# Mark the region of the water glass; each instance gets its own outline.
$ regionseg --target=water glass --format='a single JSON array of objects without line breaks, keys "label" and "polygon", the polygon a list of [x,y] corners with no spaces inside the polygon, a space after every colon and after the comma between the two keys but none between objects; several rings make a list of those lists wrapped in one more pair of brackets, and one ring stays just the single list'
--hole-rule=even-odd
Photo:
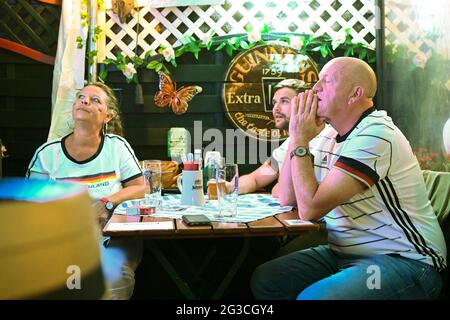
[{"label": "water glass", "polygon": [[156,208],[160,208],[162,199],[161,192],[161,174],[162,176],[161,161],[159,160],[144,160],[142,166],[145,183],[145,204],[150,207]]},{"label": "water glass", "polygon": [[237,214],[238,185],[239,176],[238,173],[238,164],[225,164],[218,167],[216,175],[216,182],[217,192],[219,211],[216,217],[235,217]]}]

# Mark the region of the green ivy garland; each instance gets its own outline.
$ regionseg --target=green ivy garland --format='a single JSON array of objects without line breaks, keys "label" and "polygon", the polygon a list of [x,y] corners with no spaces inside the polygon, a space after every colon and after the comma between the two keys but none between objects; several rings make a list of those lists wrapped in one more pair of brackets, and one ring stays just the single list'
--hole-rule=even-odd
[{"label": "green ivy garland", "polygon": [[[204,50],[225,51],[227,55],[231,56],[237,51],[246,50],[258,45],[267,43],[267,39],[274,40],[287,44],[295,49],[300,53],[305,55],[311,52],[319,52],[324,58],[329,57],[333,58],[338,50],[345,56],[353,56],[371,63],[375,62],[376,58],[374,50],[359,42],[355,43],[351,40],[350,29],[345,29],[345,37],[337,40],[325,35],[320,36],[308,35],[290,35],[269,33],[269,28],[265,24],[261,30],[257,30],[250,27],[247,31],[247,34],[230,37],[215,37],[213,32],[208,35],[206,40],[197,40],[193,37],[188,35],[184,37],[186,43],[174,49],[170,47],[161,46],[156,50],[147,51],[142,59],[138,56],[130,57],[124,55],[120,53],[113,59],[107,58],[102,63],[106,65],[115,65],[118,70],[122,71],[125,76],[128,83],[138,83],[138,81],[136,69],[143,66],[156,72],[162,71],[166,73],[170,73],[166,65],[170,63],[173,67],[177,67],[176,59],[187,53],[192,53],[197,61],[200,53]],[[100,81],[105,81],[108,75],[108,68],[103,68],[98,74]]]}]

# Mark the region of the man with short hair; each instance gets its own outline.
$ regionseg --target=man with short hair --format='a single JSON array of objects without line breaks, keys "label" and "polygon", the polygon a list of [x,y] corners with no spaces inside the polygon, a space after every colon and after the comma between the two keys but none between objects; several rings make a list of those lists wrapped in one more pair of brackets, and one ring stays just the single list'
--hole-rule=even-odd
[{"label": "man with short hair", "polygon": [[[384,111],[377,111],[372,102],[376,91],[376,76],[368,64],[356,58],[342,57],[331,60],[324,66],[314,87],[293,98],[290,118],[288,155],[282,168],[290,171],[287,176],[282,175],[279,182],[280,204],[285,205],[297,205],[300,219],[314,221],[325,218],[329,244],[295,252],[268,262],[257,268],[252,279],[252,290],[257,299],[431,299],[438,297],[442,286],[442,281],[439,272],[446,267],[446,248],[443,235],[428,198],[421,170],[408,141]],[[308,144],[322,129],[325,122],[331,125],[322,131],[315,147],[310,149]]]},{"label": "man with short hair", "polygon": [[[272,152],[272,156],[267,160],[258,168],[252,172],[239,178],[238,190],[240,194],[250,193],[263,188],[271,184],[277,179],[289,145],[289,138],[287,138],[281,145]],[[292,98],[304,90],[308,89],[308,85],[304,81],[296,79],[286,79],[279,82],[274,88],[274,92],[272,101],[273,105],[273,115],[276,128],[281,129],[288,130],[289,128],[290,107]],[[275,185],[272,191],[273,196],[277,196],[278,185]]]}]

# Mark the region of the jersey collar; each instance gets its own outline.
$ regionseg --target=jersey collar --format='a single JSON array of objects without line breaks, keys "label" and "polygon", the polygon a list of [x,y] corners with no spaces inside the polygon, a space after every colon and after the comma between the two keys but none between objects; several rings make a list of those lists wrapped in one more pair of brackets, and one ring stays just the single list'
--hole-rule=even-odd
[{"label": "jersey collar", "polygon": [[371,113],[375,111],[376,111],[376,109],[375,107],[371,107],[363,112],[358,120],[355,124],[345,135],[341,136],[338,134],[336,137],[336,141],[339,143],[345,141],[347,138],[360,122],[367,116]]}]

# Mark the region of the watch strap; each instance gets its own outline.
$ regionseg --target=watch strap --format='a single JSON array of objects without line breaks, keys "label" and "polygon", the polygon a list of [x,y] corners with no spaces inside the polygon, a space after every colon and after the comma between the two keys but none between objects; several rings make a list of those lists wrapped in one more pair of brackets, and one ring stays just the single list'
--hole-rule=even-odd
[{"label": "watch strap", "polygon": [[104,203],[106,210],[111,211],[114,209],[114,205],[108,198],[104,197],[99,200],[103,203]]}]

